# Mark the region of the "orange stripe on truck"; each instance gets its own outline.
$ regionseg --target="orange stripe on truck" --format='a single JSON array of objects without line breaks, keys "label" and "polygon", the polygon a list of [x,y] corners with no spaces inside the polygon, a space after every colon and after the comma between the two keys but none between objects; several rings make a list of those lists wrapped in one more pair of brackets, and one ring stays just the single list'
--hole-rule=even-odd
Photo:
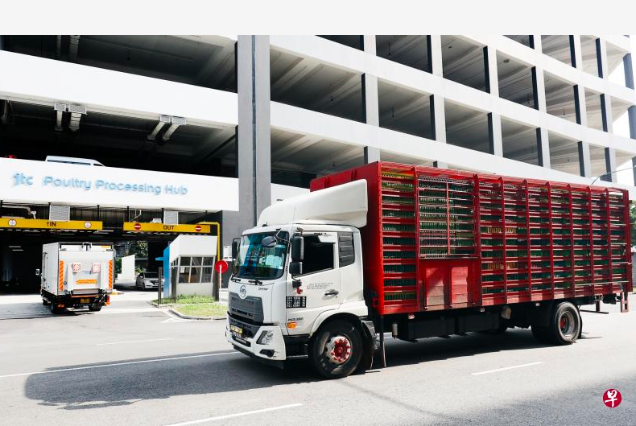
[{"label": "orange stripe on truck", "polygon": [[64,289],[64,261],[60,261],[59,264],[59,290],[61,293]]},{"label": "orange stripe on truck", "polygon": [[109,275],[109,289],[112,289],[113,287],[113,260],[109,261],[109,267],[108,271]]}]

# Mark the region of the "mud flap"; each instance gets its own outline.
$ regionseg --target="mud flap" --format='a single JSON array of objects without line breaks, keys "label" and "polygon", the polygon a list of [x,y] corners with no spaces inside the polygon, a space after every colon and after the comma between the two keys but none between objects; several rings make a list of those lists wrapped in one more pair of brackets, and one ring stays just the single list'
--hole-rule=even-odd
[{"label": "mud flap", "polygon": [[375,328],[372,321],[361,320],[361,325],[363,336],[363,352],[361,360],[357,370],[357,372],[362,373],[372,368],[374,356],[375,348]]},{"label": "mud flap", "polygon": [[626,292],[621,292],[620,295],[620,309],[621,313],[624,313],[629,312],[629,304],[628,293]]}]

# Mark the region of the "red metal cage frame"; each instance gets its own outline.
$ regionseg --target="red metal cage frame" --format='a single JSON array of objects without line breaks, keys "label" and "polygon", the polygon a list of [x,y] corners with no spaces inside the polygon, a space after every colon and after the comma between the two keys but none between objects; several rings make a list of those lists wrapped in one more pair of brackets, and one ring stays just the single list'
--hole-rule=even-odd
[{"label": "red metal cage frame", "polygon": [[626,190],[457,171],[384,162],[377,162],[313,180],[310,188],[314,191],[361,179],[367,180],[369,209],[366,227],[362,228],[365,287],[373,293],[372,305],[380,315],[496,305],[588,296],[598,296],[632,291],[629,198]]}]

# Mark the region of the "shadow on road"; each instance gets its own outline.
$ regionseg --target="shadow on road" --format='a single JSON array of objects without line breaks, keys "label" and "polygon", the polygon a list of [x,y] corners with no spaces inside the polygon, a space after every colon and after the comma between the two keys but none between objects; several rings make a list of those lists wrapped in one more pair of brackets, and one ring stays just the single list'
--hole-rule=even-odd
[{"label": "shadow on road", "polygon": [[[25,383],[25,395],[30,399],[38,401],[41,405],[54,406],[67,410],[78,410],[127,405],[143,400],[164,399],[180,395],[202,395],[262,388],[295,383],[306,383],[316,380],[307,369],[306,363],[302,361],[294,361],[284,370],[264,366],[238,353],[225,354],[229,351],[219,351],[202,354],[183,354],[171,357],[146,358],[116,361],[111,364],[136,363],[97,368],[85,368],[104,364],[90,364],[67,366],[51,369],[51,373],[30,375]],[[58,369],[81,368],[81,370],[52,372]],[[209,354],[214,356],[195,357]]]},{"label": "shadow on road", "polygon": [[[76,368],[80,370],[31,375],[26,381],[25,393],[28,398],[39,401],[43,405],[54,406],[68,410],[100,408],[110,406],[129,405],[141,400],[162,399],[180,395],[201,395],[255,389],[266,389],[274,386],[312,382],[318,380],[312,373],[306,360],[291,361],[285,370],[264,366],[240,354],[219,351],[202,354],[182,354],[169,359],[165,357],[135,359],[118,361],[107,367],[89,368],[105,364],[90,364],[60,367],[52,370]],[[430,361],[469,356],[483,353],[540,348],[545,346],[536,342],[528,330],[514,330],[500,336],[475,334],[464,337],[445,339],[434,338],[415,343],[388,341],[387,354],[389,368],[396,366],[423,363]],[[207,354],[214,355],[198,357]]]},{"label": "shadow on road", "polygon": [[411,343],[387,338],[387,366],[393,366],[415,364],[427,362],[496,352],[518,350],[526,350],[547,347],[548,344],[541,343],[536,340],[529,329],[513,329],[499,335],[472,333],[466,336],[453,336],[449,338],[430,338]]}]

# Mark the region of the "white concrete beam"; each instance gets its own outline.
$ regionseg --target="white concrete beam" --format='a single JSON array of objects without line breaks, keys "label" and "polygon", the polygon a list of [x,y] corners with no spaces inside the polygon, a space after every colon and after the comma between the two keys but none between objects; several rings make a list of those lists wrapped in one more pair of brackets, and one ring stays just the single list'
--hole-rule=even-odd
[{"label": "white concrete beam", "polygon": [[[580,177],[572,174],[520,162],[489,154],[470,150],[449,144],[443,144],[429,139],[418,137],[395,131],[323,114],[317,114],[311,111],[275,102],[272,102],[271,117],[272,127],[279,129],[342,143],[346,145],[371,146],[392,153],[416,159],[446,163],[461,168],[491,173],[496,170],[503,175],[525,178],[530,177],[582,184],[591,184],[591,178]],[[636,200],[636,187],[613,184],[612,185],[630,190],[630,197]],[[605,184],[597,182],[600,186]],[[391,141],[390,145],[385,143]]]},{"label": "white concrete beam", "polygon": [[53,106],[56,101],[85,105],[88,111],[114,115],[154,120],[161,114],[186,117],[189,124],[206,127],[234,127],[238,122],[237,94],[163,80],[113,71],[4,51],[0,51],[0,98],[39,105]]}]

